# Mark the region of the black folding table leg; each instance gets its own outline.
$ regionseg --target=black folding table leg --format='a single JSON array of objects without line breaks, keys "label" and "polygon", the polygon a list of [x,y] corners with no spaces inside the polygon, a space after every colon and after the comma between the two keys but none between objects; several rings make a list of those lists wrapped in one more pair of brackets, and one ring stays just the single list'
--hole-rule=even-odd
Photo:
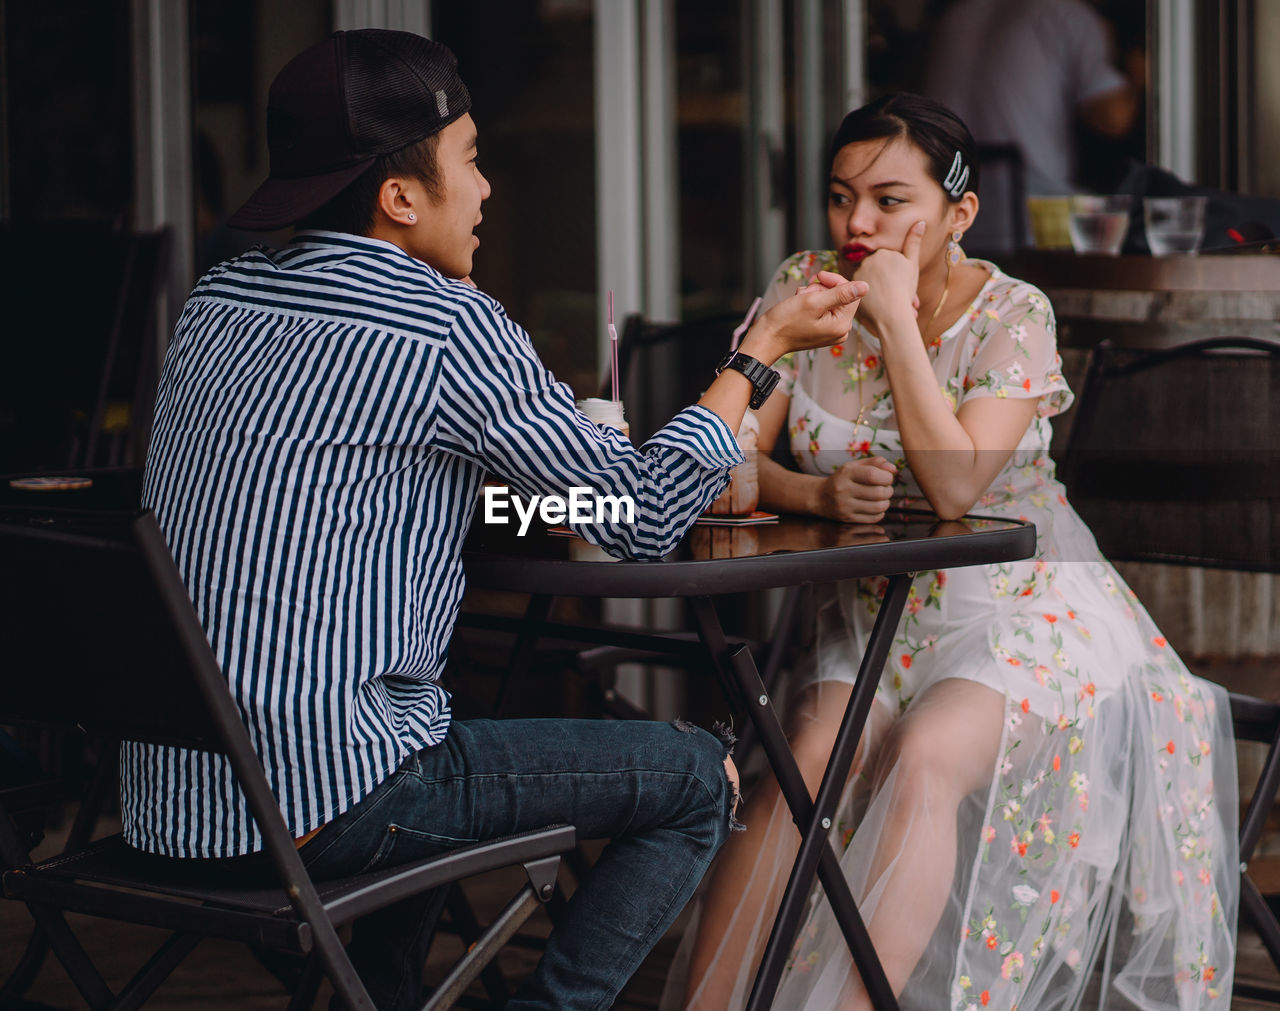
[{"label": "black folding table leg", "polygon": [[[779,675],[784,657],[800,612],[800,603],[806,587],[802,585],[788,587],[773,627],[761,677],[766,692],[771,693]],[[749,720],[739,731],[737,748],[735,754],[745,763],[755,742],[755,723]]]},{"label": "black folding table leg", "polygon": [[[855,964],[869,994],[882,1011],[896,1010],[896,1003],[865,926],[840,869],[839,858],[828,842],[821,848],[817,871],[838,924],[847,941]],[[762,742],[767,754],[777,755],[778,768],[788,770],[778,778],[780,783],[785,779],[791,786],[784,793],[796,824],[801,828],[809,823],[813,809],[804,782],[779,726],[776,731],[769,730],[762,734]],[[760,698],[769,698],[755,669],[746,645],[735,648],[730,658],[742,681],[759,685]]]},{"label": "black folding table leg", "polygon": [[802,832],[802,842],[747,1007],[749,1011],[759,1011],[769,1005],[775,993],[789,948],[794,940],[814,873],[818,873],[867,991],[878,1011],[896,1011],[898,1006],[827,838],[831,819],[850,769],[905,602],[911,579],[902,574],[891,578],[861,664],[859,674],[815,802],[811,802],[793,755],[748,650],[740,646],[731,656],[712,604],[707,597],[691,601],[701,637],[711,651],[721,677],[732,675],[734,688],[729,697],[744,695],[751,701],[747,708],[756,726],[783,793]]},{"label": "black folding table leg", "polygon": [[[701,636],[717,657],[729,654],[726,670],[734,675],[726,689],[732,698],[745,695],[751,699],[748,708],[754,726],[760,726],[760,738],[796,824],[802,829],[809,822],[813,805],[783,731],[747,647],[740,644],[730,652],[716,615],[708,600],[707,606],[694,606]],[[846,882],[840,870],[838,857],[828,844],[822,847],[817,870],[837,921],[850,947],[855,962],[868,990],[879,1002],[878,1009],[896,1011],[896,1004]],[[757,972],[757,987],[765,965]]]}]

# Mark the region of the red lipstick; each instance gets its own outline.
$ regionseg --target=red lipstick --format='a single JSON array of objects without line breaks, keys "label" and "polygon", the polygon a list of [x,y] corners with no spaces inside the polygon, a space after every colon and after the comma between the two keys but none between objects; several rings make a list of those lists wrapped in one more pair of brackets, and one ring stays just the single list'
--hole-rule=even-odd
[{"label": "red lipstick", "polygon": [[841,249],[841,256],[845,261],[853,263],[860,263],[866,256],[870,254],[873,250],[859,243],[847,243]]}]

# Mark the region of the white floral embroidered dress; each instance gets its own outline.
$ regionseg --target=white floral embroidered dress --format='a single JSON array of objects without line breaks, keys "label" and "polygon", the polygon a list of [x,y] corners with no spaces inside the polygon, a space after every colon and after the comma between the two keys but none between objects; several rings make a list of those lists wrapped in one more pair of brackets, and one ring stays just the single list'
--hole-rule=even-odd
[{"label": "white floral embroidered dress", "polygon": [[[930,350],[941,394],[955,409],[972,397],[1035,397],[1040,408],[1014,454],[972,512],[1030,519],[1038,528],[1037,556],[1022,562],[918,575],[876,698],[892,712],[905,712],[924,689],[945,677],[976,680],[1005,694],[1006,716],[998,763],[988,788],[960,808],[956,873],[949,906],[902,998],[903,1009],[1046,1009],[1076,1007],[1110,935],[1109,1006],[1178,1011],[1229,1007],[1234,958],[1238,881],[1235,766],[1227,703],[1222,690],[1190,674],[1068,504],[1048,453],[1051,417],[1073,399],[1060,372],[1052,310],[1041,292],[981,261],[992,274],[966,313]],[[905,463],[877,339],[857,323],[843,347],[801,353],[784,366],[781,387],[791,398],[788,428],[794,455],[804,471],[825,475],[853,457],[880,454],[900,467],[894,500],[928,508]],[[814,655],[805,680],[852,680],[885,585],[858,580],[820,594]],[[850,963],[838,930],[818,890],[774,1007],[834,1008]],[[868,923],[876,911],[877,882],[867,880],[872,851],[893,792],[891,779],[870,806],[855,784],[833,835],[846,847],[842,864]],[[834,253],[809,251],[786,260],[765,298],[764,308],[806,283],[818,269],[835,270]]]}]

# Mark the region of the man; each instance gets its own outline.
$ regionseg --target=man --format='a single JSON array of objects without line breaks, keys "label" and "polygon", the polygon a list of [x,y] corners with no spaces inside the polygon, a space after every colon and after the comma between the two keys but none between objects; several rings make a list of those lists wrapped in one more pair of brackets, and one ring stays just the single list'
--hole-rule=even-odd
[{"label": "man", "polygon": [[1077,120],[1101,137],[1118,138],[1128,133],[1139,115],[1143,68],[1134,64],[1128,77],[1111,64],[1111,44],[1106,23],[1086,0],[957,0],[935,27],[923,92],[945,103],[964,121],[979,144],[1016,143],[1021,150],[1025,167],[1025,188],[1028,195],[1061,195],[1079,190],[1075,130]]},{"label": "man", "polygon": [[[619,554],[661,555],[725,485],[727,470],[742,459],[733,436],[747,402],[769,383],[726,368],[699,404],[681,413],[641,451],[583,418],[499,304],[467,283],[489,186],[480,171],[469,97],[447,48],[408,33],[369,30],[336,34],[290,61],[272,84],[268,107],[271,176],[230,223],[263,231],[301,222],[304,230],[282,251],[257,250],[216,267],[198,283],[178,323],[160,384],[143,500],[153,507],[308,867],[318,877],[345,875],[557,821],[575,824],[580,837],[614,839],[576,891],[534,975],[511,1007],[606,1008],[687,900],[730,827],[737,777],[724,744],[703,731],[663,724],[590,721],[451,721],[447,694],[437,685],[464,584],[459,555],[487,470],[499,473],[523,494],[566,494],[573,487],[635,499],[635,515],[582,526],[581,534]],[[127,839],[141,849],[184,858],[253,854],[262,842],[225,763],[211,756],[131,744],[123,749],[122,794]],[[434,899],[425,895],[356,925],[351,952],[379,1008],[416,1007]],[[864,286],[832,277],[759,320],[740,348],[767,366],[786,351],[836,342],[846,334]]]}]

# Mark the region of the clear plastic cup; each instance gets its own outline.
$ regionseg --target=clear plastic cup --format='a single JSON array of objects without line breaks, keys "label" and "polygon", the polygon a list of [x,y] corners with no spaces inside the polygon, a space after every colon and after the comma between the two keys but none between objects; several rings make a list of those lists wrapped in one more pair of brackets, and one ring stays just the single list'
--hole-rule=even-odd
[{"label": "clear plastic cup", "polygon": [[1175,254],[1193,254],[1197,252],[1203,239],[1207,198],[1203,196],[1176,196],[1172,197],[1145,197],[1143,203],[1144,227],[1148,245],[1153,255],[1160,256]]},{"label": "clear plastic cup", "polygon": [[1117,255],[1123,245],[1128,229],[1132,199],[1129,194],[1104,196],[1076,195],[1070,196],[1068,222],[1072,248],[1078,253]]},{"label": "clear plastic cup", "polygon": [[730,470],[730,483],[717,499],[713,501],[706,511],[709,515],[748,516],[757,510],[759,502],[759,484],[757,463],[759,423],[755,415],[748,410],[737,434],[737,439],[746,461]]}]

